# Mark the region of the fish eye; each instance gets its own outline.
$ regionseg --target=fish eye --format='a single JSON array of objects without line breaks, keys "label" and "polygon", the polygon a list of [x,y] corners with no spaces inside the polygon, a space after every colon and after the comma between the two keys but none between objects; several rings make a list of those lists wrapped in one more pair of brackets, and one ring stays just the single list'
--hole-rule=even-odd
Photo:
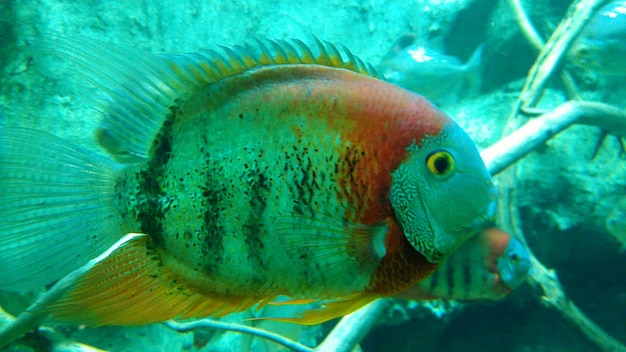
[{"label": "fish eye", "polygon": [[440,151],[435,151],[428,156],[426,162],[428,168],[431,173],[437,176],[448,176],[454,169],[454,159],[450,153],[443,150],[438,150]]},{"label": "fish eye", "polygon": [[517,253],[512,253],[509,257],[512,261],[516,261],[520,258],[519,257]]}]

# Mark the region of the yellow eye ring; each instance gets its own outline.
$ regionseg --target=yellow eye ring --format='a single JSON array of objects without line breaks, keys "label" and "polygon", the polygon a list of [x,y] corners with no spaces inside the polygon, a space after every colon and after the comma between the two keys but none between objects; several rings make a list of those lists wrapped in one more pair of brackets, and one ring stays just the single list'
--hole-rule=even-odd
[{"label": "yellow eye ring", "polygon": [[426,163],[429,170],[433,175],[440,176],[447,176],[451,174],[454,170],[455,166],[454,159],[450,153],[444,150],[440,150],[432,153],[427,157]]}]

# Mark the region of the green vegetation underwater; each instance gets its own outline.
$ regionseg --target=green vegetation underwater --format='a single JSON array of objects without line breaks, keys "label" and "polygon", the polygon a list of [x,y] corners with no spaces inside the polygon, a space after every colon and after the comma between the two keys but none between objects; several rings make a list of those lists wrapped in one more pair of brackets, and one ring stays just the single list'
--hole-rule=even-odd
[{"label": "green vegetation underwater", "polygon": [[247,1],[130,1],[0,1],[0,351],[626,351],[626,1],[435,0],[278,2]]}]

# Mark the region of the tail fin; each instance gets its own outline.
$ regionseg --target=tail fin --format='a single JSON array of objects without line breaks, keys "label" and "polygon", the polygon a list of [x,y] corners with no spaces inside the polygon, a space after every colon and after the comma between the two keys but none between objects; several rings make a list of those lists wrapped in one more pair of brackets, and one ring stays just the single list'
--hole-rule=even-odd
[{"label": "tail fin", "polygon": [[465,94],[469,97],[475,97],[479,95],[481,89],[482,61],[483,47],[485,45],[481,44],[475,50],[470,58],[464,66],[464,69],[466,73],[466,85],[465,85],[467,94]]},{"label": "tail fin", "polygon": [[76,147],[59,138],[43,132],[19,128],[0,128],[0,288],[15,291],[30,291],[54,282],[82,265],[105,250],[123,235],[120,215],[114,204],[114,192],[115,180],[122,167],[112,161]]}]

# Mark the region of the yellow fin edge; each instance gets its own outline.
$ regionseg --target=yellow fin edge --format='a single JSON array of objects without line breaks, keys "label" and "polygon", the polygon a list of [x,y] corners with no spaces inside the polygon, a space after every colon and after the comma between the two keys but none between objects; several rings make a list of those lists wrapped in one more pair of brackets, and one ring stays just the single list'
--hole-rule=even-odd
[{"label": "yellow fin edge", "polygon": [[219,317],[247,309],[256,304],[263,305],[276,297],[252,297],[219,295],[202,292],[191,286],[175,273],[168,270],[161,265],[158,253],[149,247],[149,236],[142,236],[133,239],[119,248],[83,276],[72,290],[57,302],[45,308],[45,312],[51,315],[54,321],[65,323],[78,323],[91,326],[110,325],[141,325],[173,319],[199,318],[208,316]]},{"label": "yellow fin edge", "polygon": [[[251,320],[266,320],[293,323],[304,325],[318,325],[333,319],[345,316],[361,308],[374,300],[381,298],[381,296],[375,294],[363,292],[346,296],[337,300],[328,303],[324,303],[324,307],[317,309],[305,310],[300,317],[263,317],[248,319]],[[302,300],[281,302],[281,305],[294,304],[303,304]]]}]

